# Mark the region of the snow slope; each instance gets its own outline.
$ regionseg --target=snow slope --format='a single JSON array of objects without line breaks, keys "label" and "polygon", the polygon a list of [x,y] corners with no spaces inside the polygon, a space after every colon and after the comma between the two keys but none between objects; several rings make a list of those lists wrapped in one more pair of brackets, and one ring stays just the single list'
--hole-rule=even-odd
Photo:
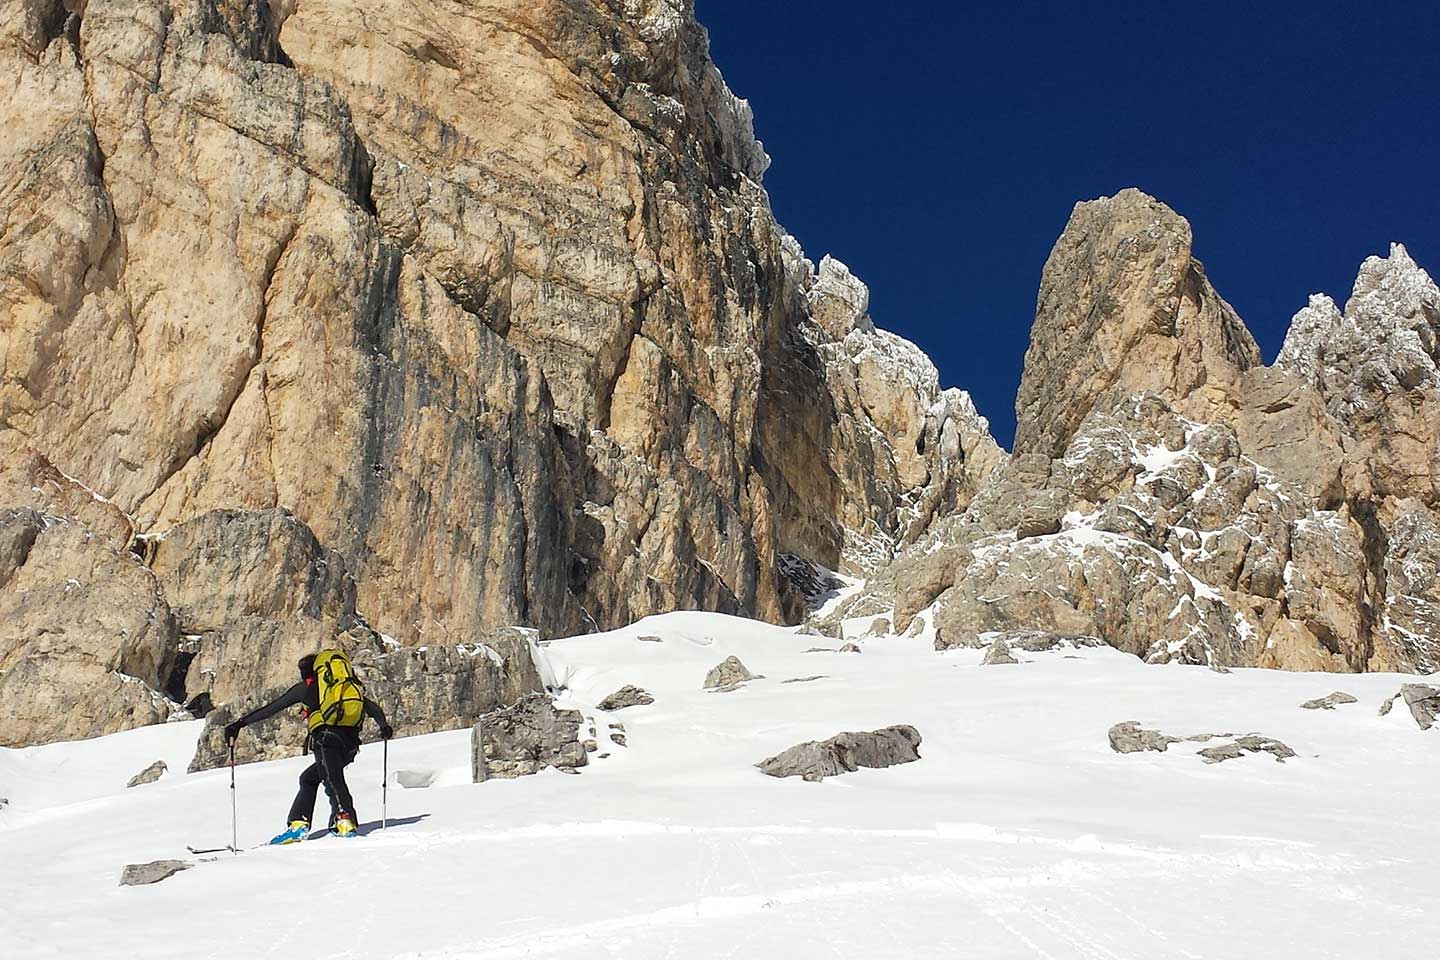
[{"label": "snow slope", "polygon": [[[1111,648],[1025,654],[1021,666],[979,667],[980,651],[933,652],[929,637],[869,639],[862,654],[804,653],[818,638],[713,614],[668,614],[616,632],[553,642],[547,649],[570,702],[586,709],[625,682],[649,688],[657,703],[595,718],[624,723],[630,743],[576,775],[469,784],[467,731],[393,741],[390,768],[436,773],[429,789],[390,788],[391,830],[351,842],[330,839],[218,858],[152,887],[118,888],[123,864],[184,855],[186,843],[221,844],[230,838],[228,771],[168,775],[155,784],[125,790],[127,778],[158,757],[183,772],[198,726],[189,722],[88,741],[0,753],[0,862],[0,957],[290,958],[739,957],[1225,958],[1419,956],[1440,937],[1440,825],[1432,811],[1440,767],[1440,731],[1420,733],[1402,705],[1381,719],[1375,709],[1402,679],[1146,665]],[[798,741],[894,723],[913,723],[924,736],[920,762],[813,783],[765,778],[751,764]],[[1173,734],[1258,732],[1287,741],[1301,756],[1281,765],[1263,754],[1208,767],[1183,743],[1162,754],[1115,755],[1105,740],[1109,725],[1130,718]],[[279,829],[303,759],[239,767],[240,842],[256,845]],[[381,749],[370,745],[350,773],[363,821],[378,818]],[[705,671],[731,653],[764,678],[728,695],[701,691]],[[1332,712],[1299,710],[1298,703],[1340,689],[1361,698]]]}]

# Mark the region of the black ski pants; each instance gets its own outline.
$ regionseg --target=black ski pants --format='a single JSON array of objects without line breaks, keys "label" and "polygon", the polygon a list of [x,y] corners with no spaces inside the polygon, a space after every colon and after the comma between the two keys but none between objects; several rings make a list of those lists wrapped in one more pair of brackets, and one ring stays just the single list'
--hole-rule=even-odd
[{"label": "black ski pants", "polygon": [[344,768],[354,760],[359,750],[360,742],[358,729],[323,726],[311,733],[309,742],[314,761],[299,777],[299,789],[291,808],[288,822],[302,821],[312,823],[318,789],[323,785],[331,806],[331,826],[340,814],[348,814],[355,820],[354,802],[344,776]]}]

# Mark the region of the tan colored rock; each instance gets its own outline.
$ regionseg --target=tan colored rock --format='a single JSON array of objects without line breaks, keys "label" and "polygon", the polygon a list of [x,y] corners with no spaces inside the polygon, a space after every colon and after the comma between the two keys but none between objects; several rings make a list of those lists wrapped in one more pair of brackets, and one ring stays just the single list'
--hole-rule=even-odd
[{"label": "tan colored rock", "polygon": [[1191,228],[1185,220],[1160,202],[1132,188],[1111,197],[1078,204],[1045,266],[1019,393],[1015,452],[1059,456],[1086,416],[1135,394],[1153,391],[1198,420],[1223,401],[1245,370],[1261,365],[1260,351],[1242,321],[1214,289],[1191,252]]},{"label": "tan colored rock", "polygon": [[[401,643],[453,645],[517,623],[553,634],[618,625],[663,609],[700,608],[795,622],[805,607],[776,569],[782,553],[857,572],[886,563],[904,533],[903,498],[917,491],[929,514],[966,502],[999,452],[980,417],[954,398],[937,413],[938,380],[928,359],[868,322],[863,285],[834,259],[814,268],[774,220],[759,180],[769,159],[754,138],[748,106],[725,87],[689,4],[486,2],[483,14],[428,1],[403,9],[372,0],[259,4],[106,0],[69,23],[58,3],[23,0],[0,38],[0,78],[12,92],[0,158],[0,373],[0,444],[29,447],[105,499],[148,541],[219,510],[288,511],[353,574],[356,606]],[[310,640],[280,639],[274,659]]]},{"label": "tan colored rock", "polygon": [[177,707],[163,695],[175,653],[175,626],[153,575],[129,552],[77,522],[23,510],[0,509],[0,746],[14,747],[97,736],[168,719]]},{"label": "tan colored rock", "polygon": [[1440,289],[1401,244],[1393,244],[1388,258],[1370,257],[1362,265],[1343,314],[1329,297],[1317,294],[1294,318],[1275,365],[1316,389],[1346,438],[1346,487],[1353,498],[1415,497],[1432,506],[1440,502]]},{"label": "tan colored rock", "polygon": [[349,647],[371,633],[355,613],[355,584],[338,554],[324,550],[308,527],[284,510],[216,510],[175,526],[155,545],[152,568],[172,608],[179,632],[190,639],[191,652],[182,687],[188,700],[205,693],[214,704],[232,703],[270,691],[279,691],[295,682],[298,658],[332,646]]}]

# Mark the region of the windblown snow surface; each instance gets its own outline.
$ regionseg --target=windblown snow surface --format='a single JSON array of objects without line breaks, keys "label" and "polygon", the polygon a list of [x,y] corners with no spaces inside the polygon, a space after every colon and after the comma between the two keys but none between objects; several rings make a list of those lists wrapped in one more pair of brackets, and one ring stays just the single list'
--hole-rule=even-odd
[{"label": "windblown snow surface", "polygon": [[[199,724],[171,724],[90,741],[0,752],[0,955],[6,958],[485,958],[814,957],[1189,958],[1425,956],[1440,935],[1439,731],[1420,732],[1401,703],[1383,719],[1376,708],[1405,678],[1152,666],[1109,648],[1022,653],[1019,666],[980,666],[981,651],[934,652],[930,637],[867,639],[862,655],[802,652],[827,640],[720,615],[681,613],[650,619],[620,631],[553,642],[546,648],[567,703],[595,715],[603,753],[580,774],[469,783],[467,731],[392,741],[389,831],[216,857],[155,886],[117,887],[124,864],[187,855],[186,844],[219,845],[230,839],[229,771],[183,775]],[[765,777],[752,764],[797,742],[897,723],[914,724],[924,736],[919,762],[811,783]],[[1256,732],[1288,742],[1300,756],[1282,764],[1263,754],[1206,766],[1187,742],[1162,753],[1116,755],[1106,741],[1109,726],[1130,718],[1175,735]],[[238,767],[239,842],[253,846],[280,830],[302,759]],[[380,817],[381,748],[368,744],[350,774],[363,822]],[[731,653],[763,677],[729,694],[702,691],[705,671]],[[593,704],[627,682],[648,688],[657,702],[604,715]],[[1333,711],[1299,710],[1299,703],[1340,689],[1361,700]],[[156,784],[125,789],[127,778],[158,757],[172,770]],[[402,789],[392,781],[399,770],[435,776],[428,789]],[[608,743],[609,722],[623,722],[629,747]]]}]

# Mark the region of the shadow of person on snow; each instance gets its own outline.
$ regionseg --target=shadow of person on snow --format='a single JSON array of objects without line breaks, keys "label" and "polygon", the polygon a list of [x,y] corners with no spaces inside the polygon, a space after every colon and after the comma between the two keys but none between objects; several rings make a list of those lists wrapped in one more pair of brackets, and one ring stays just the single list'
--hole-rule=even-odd
[{"label": "shadow of person on snow", "polygon": [[[385,821],[386,829],[392,829],[398,826],[406,826],[418,823],[429,817],[428,812],[406,817],[392,817]],[[375,833],[383,832],[381,828],[382,822],[379,818],[371,821],[363,823],[357,828],[357,832],[363,837]]]}]

